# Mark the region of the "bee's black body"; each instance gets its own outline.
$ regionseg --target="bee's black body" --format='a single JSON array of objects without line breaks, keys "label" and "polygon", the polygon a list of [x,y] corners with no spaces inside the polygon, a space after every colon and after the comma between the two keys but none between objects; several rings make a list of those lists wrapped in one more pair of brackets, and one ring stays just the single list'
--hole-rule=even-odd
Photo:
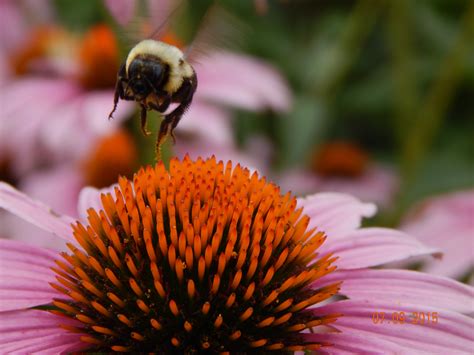
[{"label": "bee's black body", "polygon": [[179,104],[174,110],[164,116],[158,136],[157,144],[160,145],[167,135],[173,136],[173,130],[191,103],[197,87],[197,78],[193,68],[184,59],[180,50],[165,43],[151,40],[146,40],[139,43],[130,53],[126,62],[122,65],[118,74],[114,98],[114,108],[109,117],[111,117],[117,106],[119,99],[135,101],[141,105],[141,124],[142,130],[146,135],[147,110],[155,110],[163,114],[173,102]]}]

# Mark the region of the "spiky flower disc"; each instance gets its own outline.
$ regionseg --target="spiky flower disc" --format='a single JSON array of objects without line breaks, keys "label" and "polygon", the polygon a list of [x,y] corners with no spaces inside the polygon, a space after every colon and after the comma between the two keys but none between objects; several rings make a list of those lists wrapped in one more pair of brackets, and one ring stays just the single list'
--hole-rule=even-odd
[{"label": "spiky flower disc", "polygon": [[310,219],[296,208],[296,200],[289,195],[280,195],[279,188],[238,165],[233,169],[230,162],[226,165],[213,159],[193,161],[186,157],[183,161],[171,160],[169,173],[162,164],[140,170],[131,182],[122,177],[114,195],[102,195],[103,211],[88,210],[88,225],[74,225],[74,235],[82,249],[69,244],[72,254],[62,253],[64,260],[58,260],[55,269],[58,282],[52,286],[69,297],[54,300],[54,313],[77,319],[81,325],[76,327],[63,326],[71,331],[83,333],[82,340],[90,345],[90,350],[177,353],[290,351],[316,348],[322,345],[304,341],[303,331],[335,320],[335,315],[317,316],[307,308],[337,293],[338,284],[315,290],[310,287],[313,281],[334,270],[334,258],[328,255],[317,260],[315,252],[325,239],[324,233],[306,229]]}]

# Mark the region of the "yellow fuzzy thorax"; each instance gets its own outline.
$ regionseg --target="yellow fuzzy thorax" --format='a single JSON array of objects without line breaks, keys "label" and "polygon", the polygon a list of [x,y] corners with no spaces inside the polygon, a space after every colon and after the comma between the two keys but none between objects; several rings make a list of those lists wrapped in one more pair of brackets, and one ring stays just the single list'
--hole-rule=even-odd
[{"label": "yellow fuzzy thorax", "polygon": [[163,42],[149,39],[140,42],[134,47],[133,47],[128,56],[126,62],[126,69],[128,75],[128,69],[132,61],[139,55],[147,55],[154,56],[160,59],[160,61],[169,66],[170,70],[169,75],[169,79],[164,88],[167,92],[174,93],[182,86],[183,78],[190,77],[193,73],[193,69],[185,60],[183,52],[178,48]]}]

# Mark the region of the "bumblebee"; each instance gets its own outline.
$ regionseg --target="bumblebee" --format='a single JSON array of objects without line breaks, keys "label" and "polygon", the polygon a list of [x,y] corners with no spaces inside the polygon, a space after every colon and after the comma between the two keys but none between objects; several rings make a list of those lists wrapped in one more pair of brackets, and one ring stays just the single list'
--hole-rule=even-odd
[{"label": "bumblebee", "polygon": [[176,47],[154,39],[147,39],[140,42],[132,48],[118,73],[115,89],[113,109],[109,115],[110,120],[117,107],[119,99],[139,102],[141,109],[141,130],[146,135],[151,134],[147,130],[147,110],[155,110],[164,114],[172,103],[178,104],[172,111],[164,115],[159,131],[157,141],[157,152],[159,153],[160,146],[169,134],[175,140],[173,131],[190,105],[197,87],[197,78],[194,69],[186,60],[182,51]]}]

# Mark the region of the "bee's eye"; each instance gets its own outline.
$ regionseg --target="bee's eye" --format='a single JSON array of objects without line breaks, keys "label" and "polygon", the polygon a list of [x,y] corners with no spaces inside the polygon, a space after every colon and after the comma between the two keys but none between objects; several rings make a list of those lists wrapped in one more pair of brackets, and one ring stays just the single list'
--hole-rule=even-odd
[{"label": "bee's eye", "polygon": [[156,62],[152,62],[148,64],[148,69],[150,72],[150,74],[154,80],[154,81],[159,82],[161,79],[163,72],[163,68],[161,64]]}]

